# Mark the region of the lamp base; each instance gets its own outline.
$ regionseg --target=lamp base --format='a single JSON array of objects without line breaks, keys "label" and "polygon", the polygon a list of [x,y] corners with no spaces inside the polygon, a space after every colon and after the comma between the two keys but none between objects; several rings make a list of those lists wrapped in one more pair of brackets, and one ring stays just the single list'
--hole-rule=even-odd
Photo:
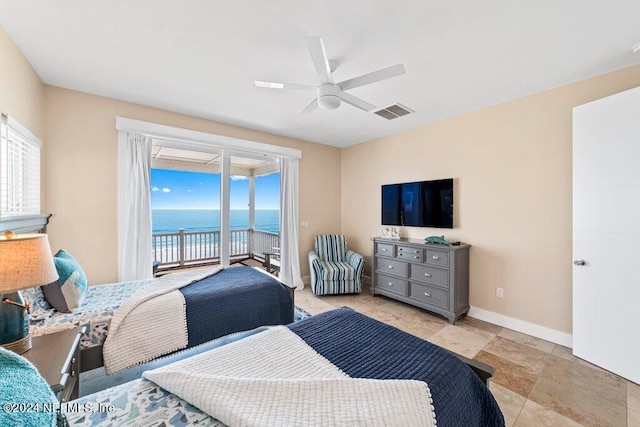
[{"label": "lamp base", "polygon": [[22,354],[32,348],[32,342],[31,335],[30,333],[25,337],[10,343],[1,344],[2,347],[14,352],[18,354]]},{"label": "lamp base", "polygon": [[29,326],[28,307],[20,291],[0,295],[0,344],[19,354],[21,354],[31,348],[31,342]]}]

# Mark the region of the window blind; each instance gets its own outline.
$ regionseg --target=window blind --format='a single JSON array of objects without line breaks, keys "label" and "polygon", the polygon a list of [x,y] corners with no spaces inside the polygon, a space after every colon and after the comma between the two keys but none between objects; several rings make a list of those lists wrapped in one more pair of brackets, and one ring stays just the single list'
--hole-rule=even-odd
[{"label": "window blind", "polygon": [[0,145],[0,218],[4,217],[40,214],[40,157],[41,143],[39,139],[13,118],[3,115],[0,125],[1,140]]}]

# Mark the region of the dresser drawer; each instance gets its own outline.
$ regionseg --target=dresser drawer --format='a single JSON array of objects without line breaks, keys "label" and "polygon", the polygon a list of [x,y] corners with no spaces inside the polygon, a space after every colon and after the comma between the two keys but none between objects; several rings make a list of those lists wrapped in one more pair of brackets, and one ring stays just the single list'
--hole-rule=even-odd
[{"label": "dresser drawer", "polygon": [[405,296],[407,296],[408,285],[407,280],[379,274],[377,274],[376,279],[376,288],[399,294]]},{"label": "dresser drawer", "polygon": [[408,263],[394,260],[384,259],[378,259],[377,262],[378,264],[377,271],[394,275],[404,277],[404,278],[408,277]]},{"label": "dresser drawer", "polygon": [[396,258],[403,259],[408,261],[423,262],[423,253],[424,253],[423,249],[413,247],[403,246],[398,245],[397,248]]},{"label": "dresser drawer", "polygon": [[434,305],[445,309],[449,309],[449,291],[444,289],[439,288],[432,286],[420,284],[411,281],[410,288],[410,298]]},{"label": "dresser drawer", "polygon": [[449,270],[444,269],[422,264],[413,264],[410,268],[410,279],[440,286],[447,288],[449,287]]},{"label": "dresser drawer", "polygon": [[384,256],[389,257],[394,257],[394,245],[390,244],[386,244],[378,243],[376,246],[376,255]]},{"label": "dresser drawer", "polygon": [[449,253],[446,251],[434,250],[428,249],[426,252],[426,257],[425,262],[430,264],[444,266],[449,266]]}]

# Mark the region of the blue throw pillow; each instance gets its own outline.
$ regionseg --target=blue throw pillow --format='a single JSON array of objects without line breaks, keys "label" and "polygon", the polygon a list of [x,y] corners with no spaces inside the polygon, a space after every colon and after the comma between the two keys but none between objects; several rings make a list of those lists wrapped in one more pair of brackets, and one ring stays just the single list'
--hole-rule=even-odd
[{"label": "blue throw pillow", "polygon": [[63,250],[59,250],[54,257],[54,261],[59,277],[57,281],[43,287],[44,294],[47,300],[53,307],[62,312],[71,312],[81,305],[87,292],[88,285],[86,276],[83,270],[75,258]]},{"label": "blue throw pillow", "polygon": [[56,408],[58,410],[57,399],[44,379],[30,362],[13,352],[0,347],[0,425],[29,426],[55,426],[57,422]]}]

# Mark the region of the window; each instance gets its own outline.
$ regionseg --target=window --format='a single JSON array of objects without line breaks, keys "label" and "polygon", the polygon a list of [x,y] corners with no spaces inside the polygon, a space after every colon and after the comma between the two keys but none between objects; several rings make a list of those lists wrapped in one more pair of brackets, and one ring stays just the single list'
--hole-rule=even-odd
[{"label": "window", "polygon": [[0,124],[0,218],[40,214],[40,152],[42,143],[38,138],[13,118],[3,115]]}]

